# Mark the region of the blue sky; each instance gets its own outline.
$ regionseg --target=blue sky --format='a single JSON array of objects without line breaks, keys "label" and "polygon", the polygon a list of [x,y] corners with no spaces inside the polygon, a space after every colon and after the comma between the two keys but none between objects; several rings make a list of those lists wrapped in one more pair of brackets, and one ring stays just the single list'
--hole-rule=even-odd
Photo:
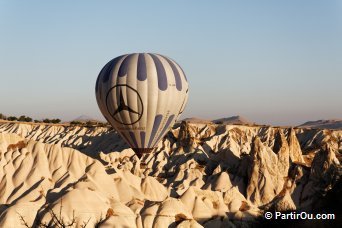
[{"label": "blue sky", "polygon": [[9,115],[28,115],[38,119],[45,117],[69,120],[83,114],[97,118],[101,117],[94,94],[94,87],[97,76],[102,67],[111,59],[122,54],[136,52],[146,52],[161,53],[174,59],[182,66],[189,80],[190,91],[188,105],[182,117],[196,117],[212,119],[237,115],[241,115],[254,122],[281,125],[295,125],[310,120],[338,118],[342,119],[342,1],[291,0],[287,1],[203,1],[198,0],[154,1],[0,1],[0,112]]}]

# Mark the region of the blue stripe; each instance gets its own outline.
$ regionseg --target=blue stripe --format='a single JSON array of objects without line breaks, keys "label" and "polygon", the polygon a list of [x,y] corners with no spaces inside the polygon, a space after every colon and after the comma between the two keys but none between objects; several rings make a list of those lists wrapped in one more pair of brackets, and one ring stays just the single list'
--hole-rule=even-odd
[{"label": "blue stripe", "polygon": [[168,85],[166,72],[162,63],[155,54],[150,54],[155,64],[157,72],[158,82],[158,86],[160,90],[165,91],[167,89]]},{"label": "blue stripe", "polygon": [[141,131],[140,134],[141,144],[141,148],[145,148],[145,140],[146,132],[145,131]]},{"label": "blue stripe", "polygon": [[186,75],[181,67],[178,65],[180,69],[181,69],[185,79],[187,82],[187,78]]},{"label": "blue stripe", "polygon": [[137,71],[137,77],[139,81],[143,81],[147,79],[146,60],[145,62],[145,59],[144,54],[139,54],[138,60]]},{"label": "blue stripe", "polygon": [[175,77],[176,87],[178,91],[181,91],[182,89],[182,83],[180,75],[178,70],[174,63],[169,59],[167,57],[163,56],[167,61],[171,67]]},{"label": "blue stripe", "polygon": [[129,131],[129,134],[131,138],[133,141],[134,147],[132,148],[138,148],[137,141],[135,135],[132,131]]},{"label": "blue stripe", "polygon": [[104,74],[103,79],[103,83],[106,83],[109,79],[111,75],[112,70],[116,67],[115,66],[123,56],[120,56],[116,58],[107,63],[103,68],[100,73],[101,76],[102,72]]},{"label": "blue stripe", "polygon": [[154,138],[156,134],[157,130],[159,127],[163,116],[161,115],[156,115],[155,118],[152,130],[149,141],[148,146],[148,148],[151,148],[151,145]]},{"label": "blue stripe", "polygon": [[127,56],[121,64],[118,72],[118,77],[122,77],[126,75],[127,75],[128,71],[128,68],[131,60],[134,54],[131,54]]},{"label": "blue stripe", "polygon": [[158,137],[157,142],[162,138],[160,137],[163,137],[166,132],[166,131],[170,125],[175,116],[176,115],[170,115],[163,129]]}]

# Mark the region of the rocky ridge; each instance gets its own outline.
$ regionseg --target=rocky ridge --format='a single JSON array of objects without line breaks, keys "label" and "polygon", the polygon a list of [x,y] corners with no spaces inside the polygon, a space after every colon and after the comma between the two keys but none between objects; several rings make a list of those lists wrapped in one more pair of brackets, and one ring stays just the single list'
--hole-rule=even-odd
[{"label": "rocky ridge", "polygon": [[330,120],[325,120],[309,121],[299,126],[300,127],[312,128],[321,129],[337,129],[341,130],[342,128],[342,120],[340,119],[334,119]]}]

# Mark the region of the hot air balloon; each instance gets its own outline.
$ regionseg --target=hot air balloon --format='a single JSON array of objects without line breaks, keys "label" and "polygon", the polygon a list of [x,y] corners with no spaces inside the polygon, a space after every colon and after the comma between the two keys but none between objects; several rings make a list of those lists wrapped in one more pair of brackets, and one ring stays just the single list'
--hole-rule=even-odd
[{"label": "hot air balloon", "polygon": [[177,120],[184,109],[187,102],[188,94],[188,86],[187,79],[182,69],[176,62],[169,58],[158,54],[142,53],[135,53],[120,56],[110,61],[104,66],[100,72],[96,82],[96,97],[98,105],[102,113],[107,120],[113,127],[130,146],[139,158],[145,153],[150,153]]}]

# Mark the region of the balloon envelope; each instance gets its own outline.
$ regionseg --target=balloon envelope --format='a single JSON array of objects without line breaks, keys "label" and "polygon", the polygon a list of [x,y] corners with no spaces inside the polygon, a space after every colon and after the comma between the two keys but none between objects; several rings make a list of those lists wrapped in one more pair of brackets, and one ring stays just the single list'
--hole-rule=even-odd
[{"label": "balloon envelope", "polygon": [[188,85],[186,77],[180,66],[172,60],[162,55],[146,53],[137,53],[120,56],[108,62],[103,68],[99,74],[96,84],[96,97],[98,105],[102,113],[107,120],[119,133],[140,157],[142,153],[148,153],[157,144],[173,125],[183,111],[187,102],[188,94]]}]

